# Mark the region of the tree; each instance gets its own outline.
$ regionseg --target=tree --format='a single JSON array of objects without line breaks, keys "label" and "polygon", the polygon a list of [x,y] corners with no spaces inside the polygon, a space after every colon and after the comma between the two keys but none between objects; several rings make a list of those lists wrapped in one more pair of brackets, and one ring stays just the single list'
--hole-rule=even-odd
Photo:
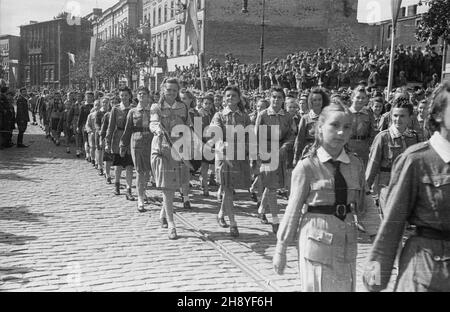
[{"label": "tree", "polygon": [[70,72],[70,80],[72,84],[77,84],[82,85],[84,86],[89,80],[89,50],[84,50],[75,55],[75,64],[71,65]]},{"label": "tree", "polygon": [[144,63],[150,60],[151,50],[150,42],[148,36],[142,34],[135,28],[124,26],[121,36],[112,38],[105,42],[100,42],[99,52],[96,57],[95,60],[97,75],[102,78],[112,78],[117,79],[121,76],[126,76],[131,84],[133,74],[137,74]]},{"label": "tree", "polygon": [[450,0],[434,0],[428,2],[429,7],[429,11],[423,14],[422,18],[418,25],[416,29],[416,39],[420,41],[437,42],[438,38],[442,38],[448,42],[450,38]]}]

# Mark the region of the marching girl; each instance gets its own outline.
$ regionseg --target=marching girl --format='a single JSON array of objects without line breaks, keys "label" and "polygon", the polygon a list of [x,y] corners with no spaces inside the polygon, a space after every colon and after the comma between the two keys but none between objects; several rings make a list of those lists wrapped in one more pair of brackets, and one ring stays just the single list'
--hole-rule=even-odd
[{"label": "marching girl", "polygon": [[60,145],[60,141],[59,140],[60,134],[58,131],[58,127],[59,123],[64,111],[64,107],[63,102],[59,93],[55,93],[55,95],[50,115],[50,121],[51,137],[53,142],[58,146]]},{"label": "marching girl", "polygon": [[358,155],[362,159],[364,164],[367,164],[371,144],[376,133],[374,126],[375,122],[373,114],[366,105],[368,104],[369,98],[364,86],[358,86],[353,90],[352,99],[352,103],[350,107],[350,111],[353,115],[355,120],[353,124],[352,135],[348,144],[350,150]]},{"label": "marching girl", "polygon": [[313,88],[308,96],[308,104],[309,112],[305,115],[302,116],[299,123],[297,136],[295,140],[294,147],[294,156],[293,165],[295,166],[300,159],[306,146],[310,145],[314,142],[315,134],[315,125],[318,119],[321,110],[329,104],[329,98],[323,89],[319,88]]},{"label": "marching girl", "polygon": [[[111,175],[110,175],[113,158],[112,154],[110,152],[106,152],[105,149],[105,139],[110,118],[111,112],[111,105],[108,105],[108,109],[104,114],[101,120],[101,125],[99,141],[100,147],[102,149],[103,155],[103,160],[105,163],[105,175],[107,185],[112,183],[111,179]],[[113,102],[113,98],[111,98],[111,102]]]},{"label": "marching girl", "polygon": [[130,153],[127,153],[122,157],[120,153],[119,143],[124,131],[128,112],[131,108],[130,104],[132,95],[131,90],[127,87],[123,87],[119,89],[119,95],[121,102],[119,105],[113,107],[111,111],[109,123],[105,139],[105,152],[113,154],[113,161],[112,165],[115,166],[115,195],[120,195],[120,181],[122,170],[126,169],[126,185],[127,189],[126,196],[127,200],[134,201],[135,199],[131,192],[133,175],[133,161]]},{"label": "marching girl", "polygon": [[[207,126],[209,126],[216,112],[214,104],[214,98],[208,94],[207,96],[203,98],[202,104],[202,108],[199,110],[199,114],[202,120],[202,133]],[[201,181],[203,196],[209,196],[209,192],[208,171],[212,165],[212,172],[214,172],[214,160],[209,161],[203,158],[201,162],[201,166],[200,170],[201,174]],[[203,142],[206,143],[211,137],[202,137]],[[211,180],[215,178],[210,178]]]},{"label": "marching girl", "polygon": [[83,94],[80,92],[76,94],[76,100],[74,104],[73,104],[69,114],[68,122],[71,123],[72,130],[74,134],[76,147],[76,157],[79,158],[82,152],[83,146],[83,140],[82,133],[78,132],[77,129],[77,125],[82,105],[83,105]]},{"label": "marching girl", "polygon": [[[254,177],[253,183],[250,188],[251,198],[252,196],[253,201],[257,202],[257,206],[260,207],[261,197],[263,193],[263,188],[261,183],[261,179],[259,175],[260,163],[257,159],[252,164],[252,173]],[[262,111],[268,108],[270,104],[267,100],[263,99],[259,99],[255,107],[255,111],[250,114],[250,118],[251,124],[255,125],[258,114]],[[264,224],[267,224],[268,222],[264,214],[259,216]]]},{"label": "marching girl", "polygon": [[144,87],[139,87],[137,94],[138,103],[136,107],[131,108],[127,116],[125,128],[119,144],[121,157],[125,157],[126,153],[130,153],[132,157],[135,169],[137,174],[136,180],[137,194],[138,192],[137,208],[139,212],[145,212],[144,203],[148,201],[147,197],[145,193],[148,181],[150,180],[151,164],[151,146],[153,135],[150,131],[150,105],[149,90]]},{"label": "marching girl", "polygon": [[66,153],[70,153],[70,143],[73,133],[72,125],[70,121],[69,120],[70,116],[70,112],[72,108],[72,102],[70,101],[66,101],[64,105],[65,105],[65,108],[60,119],[58,126],[58,133],[64,132],[64,136],[66,149]]},{"label": "marching girl", "polygon": [[[185,105],[188,108],[189,120],[192,130],[195,118],[200,116],[196,108],[196,99],[194,95],[189,91],[183,88],[180,92],[180,99]],[[183,203],[184,208],[189,209],[191,208],[189,196],[190,196],[190,184],[188,183],[181,187],[180,191]],[[197,170],[201,164],[201,160],[195,160],[192,153],[190,162],[193,166],[193,170],[191,171],[191,175]],[[192,140],[192,145],[195,142]]]},{"label": "marching girl", "polygon": [[99,172],[98,175],[103,177],[104,173],[104,150],[101,141],[102,121],[106,113],[110,111],[110,100],[106,95],[100,99],[101,105],[100,109],[96,112],[95,117],[94,123],[95,131],[94,137],[95,145],[95,152],[96,162],[98,165]]},{"label": "marching girl", "polygon": [[419,124],[419,129],[418,133],[421,139],[421,141],[425,141],[430,139],[431,135],[427,125],[428,109],[428,102],[427,100],[423,100],[418,104],[417,111],[417,120]]},{"label": "marching girl", "polygon": [[370,107],[373,113],[374,121],[375,121],[373,126],[376,134],[379,132],[379,125],[382,115],[385,113],[384,108],[384,101],[382,97],[375,97],[370,100]]},{"label": "marching girl", "polygon": [[184,125],[189,128],[189,114],[186,105],[182,103],[179,96],[180,86],[177,79],[171,78],[164,81],[162,88],[162,94],[159,101],[151,106],[150,125],[150,130],[154,135],[151,147],[151,167],[155,177],[156,186],[162,189],[163,195],[163,206],[160,215],[160,221],[163,228],[169,227],[169,239],[177,239],[177,235],[173,215],[173,202],[175,190],[179,189],[184,185],[189,184],[190,173],[188,165],[180,159],[176,159],[176,151],[172,148],[173,142],[184,139],[171,131],[174,127]]},{"label": "marching girl", "polygon": [[356,281],[357,232],[354,214],[362,218],[369,212],[376,212],[376,208],[371,197],[365,195],[364,167],[362,162],[358,157],[344,149],[352,134],[353,115],[340,99],[334,97],[330,105],[322,110],[316,125],[315,142],[305,157],[298,162],[293,172],[291,193],[288,204],[277,234],[277,242],[273,262],[274,269],[279,274],[283,273],[286,263],[286,251],[289,243],[298,235],[298,256],[301,285],[301,291],[337,291],[346,292],[355,291]]},{"label": "marching girl", "polygon": [[[286,112],[283,108],[285,97],[283,90],[279,87],[272,87],[271,91],[270,104],[269,108],[259,113],[255,125],[255,129],[258,140],[258,144],[261,131],[260,126],[267,126],[267,153],[274,153],[270,149],[272,146],[272,140],[278,142],[276,146],[279,150],[277,166],[273,167],[272,163],[274,159],[262,159],[260,166],[260,177],[262,186],[264,190],[262,197],[260,206],[258,210],[259,216],[264,215],[264,211],[268,206],[272,214],[272,231],[276,234],[279,226],[278,209],[276,194],[277,189],[284,187],[287,176],[287,157],[288,151],[293,144],[295,137],[292,116]],[[279,137],[271,138],[271,127],[278,127]]]},{"label": "marching girl", "polygon": [[[245,129],[250,123],[250,119],[241,101],[241,94],[239,88],[235,86],[229,86],[224,89],[225,97],[224,95],[225,106],[222,111],[216,113],[211,122],[211,126],[217,126],[222,130],[223,138],[223,142],[215,142],[217,143],[229,146],[233,145],[234,155],[227,157],[226,152],[226,147],[222,150],[223,154],[223,159],[216,158],[216,177],[222,189],[223,197],[220,210],[217,218],[218,222],[221,227],[228,227],[223,216],[228,215],[230,223],[230,235],[233,237],[239,237],[239,232],[233,209],[233,193],[235,189],[243,189],[247,190],[251,185],[250,176],[250,166],[248,156],[248,142],[245,142],[245,146],[241,146],[236,140],[235,134],[232,138],[227,137],[227,132],[226,128],[229,126],[243,126]],[[237,151],[245,148],[246,159],[237,159]]]},{"label": "marching girl", "polygon": [[95,138],[95,124],[96,114],[100,108],[100,100],[95,100],[94,102],[94,106],[88,116],[86,121],[85,130],[88,136],[89,156],[91,160],[92,165],[97,169],[98,169],[98,160],[96,151]]},{"label": "marching girl", "polygon": [[85,129],[87,118],[91,111],[93,107],[94,99],[94,93],[91,91],[87,91],[85,94],[85,101],[80,108],[80,113],[77,122],[77,131],[81,136],[83,143],[85,155],[85,160],[89,162],[93,161],[90,156],[89,143],[88,139],[88,135]]}]

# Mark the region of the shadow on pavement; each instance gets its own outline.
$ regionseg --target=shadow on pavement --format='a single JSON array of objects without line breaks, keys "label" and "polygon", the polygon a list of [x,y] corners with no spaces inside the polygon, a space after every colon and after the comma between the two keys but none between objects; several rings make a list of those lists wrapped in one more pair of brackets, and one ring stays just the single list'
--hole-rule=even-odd
[{"label": "shadow on pavement", "polygon": [[[36,183],[41,182],[38,180],[26,177],[25,176],[14,173],[0,173],[0,180],[20,181],[24,181]],[[11,170],[11,166],[7,169]],[[23,169],[22,167],[21,169]]]},{"label": "shadow on pavement", "polygon": [[35,213],[29,212],[27,206],[17,206],[13,207],[0,207],[0,220],[13,220],[27,222],[35,222],[44,223],[46,222],[40,219],[46,216],[45,215],[41,213]]},{"label": "shadow on pavement", "polygon": [[35,240],[39,237],[33,236],[17,235],[0,231],[0,243],[12,245],[25,245],[27,241],[31,240]]}]

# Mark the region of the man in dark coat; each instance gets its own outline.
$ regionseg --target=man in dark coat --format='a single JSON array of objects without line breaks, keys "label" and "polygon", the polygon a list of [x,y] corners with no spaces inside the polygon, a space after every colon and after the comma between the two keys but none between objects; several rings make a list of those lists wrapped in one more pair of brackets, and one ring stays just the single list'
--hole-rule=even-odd
[{"label": "man in dark coat", "polygon": [[0,144],[1,148],[6,148],[10,147],[14,145],[11,140],[15,122],[14,106],[12,104],[11,96],[8,95],[8,88],[5,81],[2,79],[0,79]]},{"label": "man in dark coat", "polygon": [[30,121],[28,109],[28,99],[27,92],[26,88],[21,88],[20,90],[20,94],[17,99],[16,104],[17,105],[16,122],[19,131],[17,139],[17,147],[20,148],[24,148],[29,146],[23,144],[23,137],[27,127],[28,122]]}]

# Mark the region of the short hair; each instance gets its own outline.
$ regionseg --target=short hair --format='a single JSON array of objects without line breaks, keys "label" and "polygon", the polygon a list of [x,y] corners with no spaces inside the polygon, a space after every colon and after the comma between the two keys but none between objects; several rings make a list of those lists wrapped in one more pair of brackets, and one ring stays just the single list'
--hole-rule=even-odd
[{"label": "short hair", "polygon": [[21,87],[19,90],[20,92],[25,91],[27,91],[26,87]]},{"label": "short hair", "polygon": [[392,103],[391,112],[392,112],[394,108],[403,108],[408,110],[410,116],[413,114],[414,110],[414,108],[410,101],[408,97],[407,97],[403,94],[398,95],[400,96],[395,97],[395,98]]},{"label": "short hair", "polygon": [[433,92],[432,97],[431,106],[429,112],[429,126],[432,131],[440,131],[444,120],[438,120],[437,117],[443,112],[444,112],[447,107],[449,102],[450,92],[450,81],[445,81],[437,86]]},{"label": "short hair", "polygon": [[139,91],[144,91],[148,96],[150,93],[149,89],[144,86],[140,86],[137,90],[137,93],[141,92]]},{"label": "short hair", "polygon": [[286,95],[283,88],[280,87],[282,86],[274,86],[270,89],[270,93],[277,92],[282,94],[284,100],[286,97]]},{"label": "short hair", "polygon": [[132,92],[131,89],[127,86],[124,86],[119,88],[119,92],[128,92],[131,99],[132,96]]}]

